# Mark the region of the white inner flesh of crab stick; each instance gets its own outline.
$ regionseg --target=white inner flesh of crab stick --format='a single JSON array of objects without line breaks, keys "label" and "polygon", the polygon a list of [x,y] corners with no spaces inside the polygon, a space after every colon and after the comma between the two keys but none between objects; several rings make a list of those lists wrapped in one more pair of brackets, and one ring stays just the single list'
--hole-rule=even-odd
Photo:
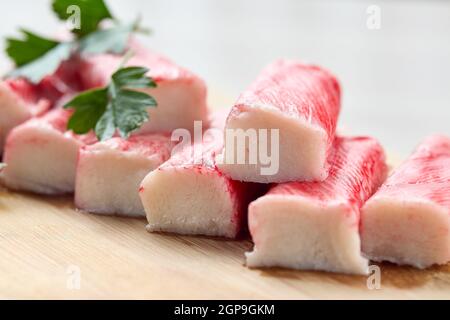
[{"label": "white inner flesh of crab stick", "polygon": [[148,134],[130,137],[127,141],[118,137],[81,148],[79,155],[76,178],[75,201],[77,208],[93,213],[137,217],[146,217],[139,195],[140,183],[147,174],[157,168],[163,163],[169,159],[174,144],[168,134]]}]

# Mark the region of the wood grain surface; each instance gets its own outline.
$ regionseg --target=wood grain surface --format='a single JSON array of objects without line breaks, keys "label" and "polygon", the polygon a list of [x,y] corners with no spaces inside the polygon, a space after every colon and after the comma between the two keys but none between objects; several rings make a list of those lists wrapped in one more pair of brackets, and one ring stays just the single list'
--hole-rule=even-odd
[{"label": "wood grain surface", "polygon": [[[51,299],[200,299],[339,299],[371,299],[380,298],[385,299],[450,298],[450,265],[422,271],[411,268],[382,264],[381,285],[380,290],[368,290],[366,277],[341,275],[316,272],[304,272],[278,269],[262,270],[249,270],[244,265],[244,253],[252,247],[250,241],[233,241],[146,233],[144,220],[97,216],[75,211],[71,198],[50,198],[9,192],[1,189],[0,197],[0,298]],[[73,286],[74,269],[80,276],[80,289]]]}]

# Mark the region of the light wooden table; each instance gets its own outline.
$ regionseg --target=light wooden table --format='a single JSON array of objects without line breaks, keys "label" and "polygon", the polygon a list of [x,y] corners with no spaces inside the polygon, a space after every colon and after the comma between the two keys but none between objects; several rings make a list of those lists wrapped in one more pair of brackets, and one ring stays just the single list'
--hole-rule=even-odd
[{"label": "light wooden table", "polygon": [[249,270],[244,265],[244,252],[251,248],[250,241],[226,241],[213,239],[152,234],[146,233],[144,220],[97,216],[78,212],[74,208],[71,198],[52,198],[21,194],[0,190],[0,298],[88,299],[199,299],[323,299],[349,298],[353,299],[398,298],[402,299],[431,298],[450,298],[450,265],[422,271],[390,265],[382,265],[381,290],[368,290],[366,277],[329,274],[317,272],[302,272],[277,269],[265,270]]}]

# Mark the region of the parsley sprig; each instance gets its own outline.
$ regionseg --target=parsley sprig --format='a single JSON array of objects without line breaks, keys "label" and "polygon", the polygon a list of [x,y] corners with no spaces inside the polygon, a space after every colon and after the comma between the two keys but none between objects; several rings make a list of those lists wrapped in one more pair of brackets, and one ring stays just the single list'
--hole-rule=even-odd
[{"label": "parsley sprig", "polygon": [[35,83],[39,82],[47,75],[54,73],[62,61],[67,60],[73,52],[88,53],[101,53],[108,52],[120,54],[126,50],[128,39],[132,33],[140,31],[139,21],[132,24],[126,25],[116,24],[110,28],[104,29],[100,28],[101,23],[106,20],[112,20],[117,22],[103,0],[53,0],[52,7],[57,16],[62,20],[68,19],[70,15],[67,11],[68,6],[76,5],[80,8],[81,16],[81,20],[80,29],[71,30],[75,36],[75,40],[65,42],[53,40],[36,34],[28,30],[21,30],[21,38],[7,38],[6,42],[6,51],[8,55],[16,64],[16,69],[11,72],[8,76],[17,77],[24,77]]},{"label": "parsley sprig", "polygon": [[84,134],[93,129],[96,134],[97,138],[101,141],[111,138],[117,132],[124,138],[128,138],[131,133],[141,127],[143,123],[149,120],[149,116],[147,111],[148,107],[156,107],[157,103],[153,97],[148,94],[141,91],[129,90],[134,89],[156,88],[156,83],[150,78],[145,76],[149,70],[142,67],[122,67],[113,74],[109,85],[103,88],[90,90],[80,94],[65,105],[65,108],[70,108],[76,110],[68,122],[68,129],[78,134]]},{"label": "parsley sprig", "polygon": [[[135,32],[145,32],[139,25],[139,20],[132,24],[127,25],[115,24],[111,27],[104,29],[100,27],[105,20],[117,21],[111,13],[103,0],[52,0],[52,9],[61,20],[67,20],[71,14],[67,9],[74,5],[80,7],[81,19],[80,29],[73,30],[74,40],[68,41],[58,41],[41,36],[27,30],[21,30],[22,38],[8,38],[6,52],[15,63],[17,68],[9,74],[14,77],[24,77],[35,83],[39,82],[47,75],[54,73],[62,62],[67,59],[74,53],[85,53],[96,54],[106,52],[121,54],[125,52],[130,35]],[[149,70],[141,67],[123,67],[124,62],[113,75],[110,82],[106,87],[83,92],[66,104],[65,108],[74,109],[74,113],[68,122],[68,129],[78,134],[85,134],[93,129],[99,140],[105,140],[114,136],[118,132],[123,138],[127,138],[132,132],[140,128],[144,122],[149,121],[148,108],[157,106],[155,99],[148,94],[137,90],[156,87],[156,83],[150,78],[145,76]]]},{"label": "parsley sprig", "polygon": [[74,47],[74,43],[66,43],[50,40],[33,33],[30,31],[22,30],[24,37],[23,39],[8,38],[6,51],[9,56],[16,64],[16,69],[9,73],[9,77],[23,77],[28,79],[34,83],[38,83],[47,75],[54,73],[60,65],[62,61],[67,60],[70,56]]}]

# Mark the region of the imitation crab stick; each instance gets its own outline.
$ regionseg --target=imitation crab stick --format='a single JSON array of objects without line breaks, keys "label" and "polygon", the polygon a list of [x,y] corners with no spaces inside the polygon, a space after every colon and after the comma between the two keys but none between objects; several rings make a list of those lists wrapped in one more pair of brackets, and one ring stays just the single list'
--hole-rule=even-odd
[{"label": "imitation crab stick", "polygon": [[95,134],[78,135],[66,130],[68,121],[73,111],[58,108],[47,113],[43,116],[29,120],[13,129],[7,139],[3,161],[8,165],[3,172],[1,180],[7,187],[12,189],[52,195],[70,193],[74,191],[77,156],[79,148],[97,141]]},{"label": "imitation crab stick", "polygon": [[[156,88],[147,89],[149,94],[155,98],[158,104],[158,108],[149,108],[149,115],[152,120],[143,125],[137,134],[168,132],[181,128],[193,129],[194,120],[206,122],[208,117],[207,100],[207,90],[205,82],[190,71],[177,65],[167,58],[143,47],[133,40],[130,45],[135,55],[125,65],[146,67],[150,70],[148,74],[157,84]],[[124,57],[110,54],[101,54],[99,55],[86,55],[82,57],[82,81],[87,88],[102,87],[110,81],[111,76],[117,69]]]},{"label": "imitation crab stick", "polygon": [[139,186],[144,177],[150,172],[157,168],[170,157],[172,149],[175,144],[168,134],[145,134],[147,135],[132,136],[127,140],[117,137],[85,147],[80,149],[77,169],[75,195],[75,203],[78,208],[93,213],[112,215],[118,215],[134,217],[145,217],[145,212],[139,197]]},{"label": "imitation crab stick", "polygon": [[416,150],[400,167],[396,169],[379,190],[364,206],[362,212],[362,244],[363,252],[371,259],[375,261],[387,261],[399,264],[406,264],[421,268],[425,268],[435,264],[444,264],[450,261],[450,138],[438,135],[427,137]]},{"label": "imitation crab stick", "polygon": [[30,119],[42,115],[50,109],[57,106],[63,96],[69,95],[79,90],[81,85],[77,79],[75,68],[70,64],[72,63],[68,61],[63,63],[55,73],[46,77],[37,84],[33,84],[25,79],[20,78],[16,79],[10,78],[0,82],[0,155],[2,153],[7,136],[12,129]]},{"label": "imitation crab stick", "polygon": [[[322,181],[327,177],[329,168],[327,160],[335,135],[336,125],[340,111],[340,87],[335,77],[322,68],[293,61],[280,60],[268,66],[251,86],[241,95],[229,114],[225,130],[225,147],[219,161],[219,169],[226,175],[235,180],[264,183],[298,181]],[[265,130],[269,130],[271,135],[270,139],[264,137]],[[272,151],[267,154],[261,150]]]},{"label": "imitation crab stick", "polygon": [[359,229],[360,219],[360,208],[382,183],[387,173],[384,151],[378,142],[371,138],[356,137],[354,138],[337,138],[329,159],[331,168],[329,177],[324,182],[293,182],[276,185],[264,196],[251,203],[249,210],[249,227],[255,246],[253,252],[247,254],[247,265],[251,267],[267,267],[278,266],[297,269],[318,270],[365,275],[368,271],[368,262],[361,254]]},{"label": "imitation crab stick", "polygon": [[214,126],[221,127],[220,114],[211,122],[216,132],[211,131],[204,133],[203,140],[184,147],[173,155],[171,159],[149,174],[143,181],[140,194],[148,219],[148,231],[153,232],[165,232],[189,235],[202,235],[235,238],[245,229],[248,204],[258,196],[264,187],[256,184],[234,181],[222,174],[217,168],[215,162],[215,155],[223,148],[222,129]]}]

